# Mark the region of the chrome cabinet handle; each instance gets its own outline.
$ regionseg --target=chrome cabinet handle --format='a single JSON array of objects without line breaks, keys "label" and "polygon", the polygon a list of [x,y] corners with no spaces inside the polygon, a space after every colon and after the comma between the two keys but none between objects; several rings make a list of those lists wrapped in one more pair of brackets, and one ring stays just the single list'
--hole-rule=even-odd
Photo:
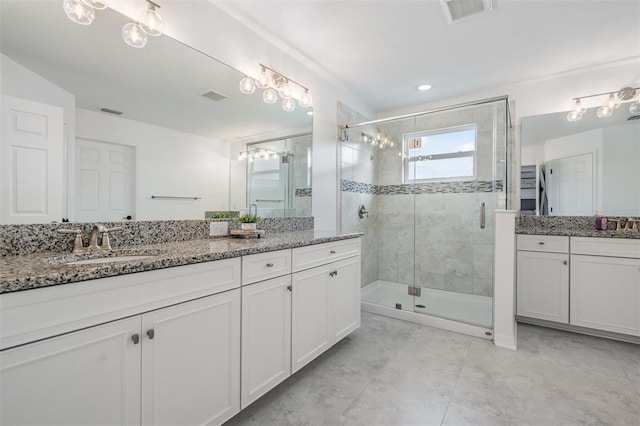
[{"label": "chrome cabinet handle", "polygon": [[153,339],[155,335],[155,333],[154,329],[148,329],[146,333],[149,339]]},{"label": "chrome cabinet handle", "polygon": [[485,229],[485,203],[483,202],[481,203],[480,212],[480,229]]},{"label": "chrome cabinet handle", "polygon": [[139,334],[136,333],[131,336],[131,338],[134,344],[138,344],[140,340],[140,338]]},{"label": "chrome cabinet handle", "polygon": [[268,263],[267,262],[266,267],[270,267],[269,268],[274,266],[274,264],[272,263]]}]

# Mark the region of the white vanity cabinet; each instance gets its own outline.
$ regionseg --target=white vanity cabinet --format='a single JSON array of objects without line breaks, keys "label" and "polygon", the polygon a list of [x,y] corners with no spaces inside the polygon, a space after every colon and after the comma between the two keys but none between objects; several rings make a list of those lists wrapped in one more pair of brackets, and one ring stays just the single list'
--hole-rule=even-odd
[{"label": "white vanity cabinet", "polygon": [[572,237],[571,260],[571,284],[570,323],[574,325],[631,335],[640,336],[640,240],[630,239],[603,239]]},{"label": "white vanity cabinet", "polygon": [[[0,424],[221,424],[240,411],[240,258],[115,277],[2,295],[2,315],[9,321],[1,327],[7,334],[7,342],[19,345],[0,352]],[[34,334],[37,329],[61,335]],[[24,342],[36,335],[43,340]],[[108,323],[93,325],[107,317]],[[165,306],[148,311],[147,306]]]},{"label": "white vanity cabinet", "polygon": [[293,250],[292,309],[292,373],[297,371],[345,336],[360,327],[360,295],[361,277],[360,254],[360,239],[353,239],[338,242],[298,248]]},{"label": "white vanity cabinet", "polygon": [[569,237],[555,236],[517,235],[517,314],[523,316],[568,324],[569,318]]}]

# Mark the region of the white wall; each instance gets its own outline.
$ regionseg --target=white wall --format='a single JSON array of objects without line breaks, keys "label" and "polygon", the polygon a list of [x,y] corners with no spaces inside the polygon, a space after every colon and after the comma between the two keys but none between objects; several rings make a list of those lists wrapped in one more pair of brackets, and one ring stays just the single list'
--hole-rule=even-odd
[{"label": "white wall", "polygon": [[[136,220],[186,219],[203,219],[205,210],[222,210],[228,207],[229,167],[228,147],[225,143],[200,136],[121,118],[103,113],[81,109],[77,109],[77,137],[131,146],[135,147],[136,203]],[[150,195],[200,197],[200,200],[152,200]]]}]

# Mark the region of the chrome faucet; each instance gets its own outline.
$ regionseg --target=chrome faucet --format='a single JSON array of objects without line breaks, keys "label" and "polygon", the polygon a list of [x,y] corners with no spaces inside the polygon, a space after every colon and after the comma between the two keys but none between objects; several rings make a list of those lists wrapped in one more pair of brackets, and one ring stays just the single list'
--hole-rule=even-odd
[{"label": "chrome faucet", "polygon": [[[90,234],[89,243],[87,247],[83,246],[82,233],[81,229],[58,229],[57,232],[61,234],[75,234],[74,244],[72,249],[72,253],[81,253],[97,251],[108,251],[112,250],[108,233],[112,231],[122,230],[122,227],[106,228],[103,224],[98,224],[93,226]],[[98,246],[98,234],[100,234],[101,240],[101,244]]]}]

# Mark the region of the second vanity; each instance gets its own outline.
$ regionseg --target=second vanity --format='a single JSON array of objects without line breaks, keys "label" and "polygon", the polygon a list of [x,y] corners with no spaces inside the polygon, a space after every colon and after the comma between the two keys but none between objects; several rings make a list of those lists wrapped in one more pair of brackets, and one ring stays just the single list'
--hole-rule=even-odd
[{"label": "second vanity", "polygon": [[[289,233],[285,239],[184,241],[138,249],[151,257],[128,262],[91,265],[64,265],[65,258],[37,255],[21,257],[14,262],[24,262],[24,267],[6,268],[0,300],[1,366],[1,424],[222,424],[360,326],[360,235],[329,236]],[[49,269],[37,262],[49,262]]]},{"label": "second vanity", "polygon": [[529,235],[522,232],[517,235],[517,275],[516,279],[517,301],[517,317],[519,321],[560,328],[640,343],[640,236],[635,233],[622,234],[611,231],[580,231],[542,230],[540,234],[532,231]]}]

